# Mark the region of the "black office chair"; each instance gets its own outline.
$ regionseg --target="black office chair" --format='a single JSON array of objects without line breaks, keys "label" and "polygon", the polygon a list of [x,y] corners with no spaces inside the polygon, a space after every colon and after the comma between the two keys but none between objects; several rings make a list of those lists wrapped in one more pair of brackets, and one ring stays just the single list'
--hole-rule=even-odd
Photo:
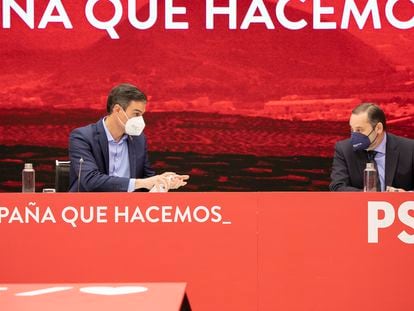
[{"label": "black office chair", "polygon": [[68,192],[69,188],[69,177],[70,165],[70,161],[64,161],[56,160],[55,175],[55,186],[56,192]]}]

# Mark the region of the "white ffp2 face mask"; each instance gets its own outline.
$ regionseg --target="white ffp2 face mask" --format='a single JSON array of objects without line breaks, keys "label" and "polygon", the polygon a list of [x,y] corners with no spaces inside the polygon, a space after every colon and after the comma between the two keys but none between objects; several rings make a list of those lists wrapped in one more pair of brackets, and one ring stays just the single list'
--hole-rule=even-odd
[{"label": "white ffp2 face mask", "polygon": [[128,135],[135,136],[140,136],[143,131],[145,127],[145,123],[143,118],[144,117],[140,116],[129,118],[128,116],[124,110],[122,110],[128,119],[126,123],[124,123],[118,118],[120,122],[124,125],[125,129],[125,133]]}]

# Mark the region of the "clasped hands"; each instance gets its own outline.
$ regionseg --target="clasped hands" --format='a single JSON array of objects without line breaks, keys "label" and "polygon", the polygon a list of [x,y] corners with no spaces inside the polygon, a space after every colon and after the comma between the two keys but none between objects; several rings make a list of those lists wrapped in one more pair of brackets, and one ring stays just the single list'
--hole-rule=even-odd
[{"label": "clasped hands", "polygon": [[391,186],[387,186],[386,188],[386,192],[406,192],[406,190],[400,188],[396,188]]},{"label": "clasped hands", "polygon": [[137,190],[142,188],[146,189],[151,190],[155,187],[155,192],[166,192],[172,189],[177,189],[181,187],[186,185],[188,180],[190,176],[188,175],[179,175],[173,172],[165,172],[165,173],[142,179],[136,179],[135,185]]}]

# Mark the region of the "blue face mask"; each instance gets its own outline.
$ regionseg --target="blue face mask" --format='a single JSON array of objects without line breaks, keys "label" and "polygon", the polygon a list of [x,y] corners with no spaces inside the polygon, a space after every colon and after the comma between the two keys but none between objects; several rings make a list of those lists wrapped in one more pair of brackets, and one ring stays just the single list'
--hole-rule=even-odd
[{"label": "blue face mask", "polygon": [[366,150],[374,143],[377,138],[378,134],[376,137],[372,142],[370,141],[369,137],[375,129],[375,126],[374,129],[367,135],[363,134],[359,132],[352,132],[351,135],[351,143],[354,151],[365,150]]}]

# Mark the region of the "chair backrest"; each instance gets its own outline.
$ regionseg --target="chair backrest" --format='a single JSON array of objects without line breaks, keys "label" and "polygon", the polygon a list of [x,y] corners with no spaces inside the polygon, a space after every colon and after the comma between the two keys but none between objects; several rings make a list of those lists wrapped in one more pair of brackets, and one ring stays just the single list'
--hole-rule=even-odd
[{"label": "chair backrest", "polygon": [[64,161],[56,160],[55,177],[55,188],[57,192],[68,192],[69,188],[69,181],[70,183],[69,177],[70,165],[70,161]]}]

